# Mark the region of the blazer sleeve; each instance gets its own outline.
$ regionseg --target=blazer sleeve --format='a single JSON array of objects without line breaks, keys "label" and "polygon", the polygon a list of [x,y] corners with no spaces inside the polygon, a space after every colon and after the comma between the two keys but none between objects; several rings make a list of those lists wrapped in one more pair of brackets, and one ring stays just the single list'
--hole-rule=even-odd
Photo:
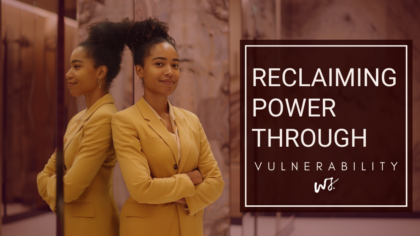
[{"label": "blazer sleeve", "polygon": [[56,153],[54,153],[50,158],[45,166],[43,171],[40,172],[37,176],[37,182],[38,190],[40,195],[43,199],[50,207],[53,212],[55,212],[56,204],[56,200],[48,195],[48,191],[47,189],[48,183],[51,178],[54,178],[56,170]]},{"label": "blazer sleeve", "polygon": [[[51,210],[54,212],[56,211],[56,201],[55,197],[51,197],[48,193],[54,191],[55,191],[55,186],[54,189],[49,189],[48,191],[48,186],[52,187],[49,183],[50,179],[55,179],[56,171],[56,153],[53,153],[44,168],[37,176],[37,183],[38,191],[40,195],[43,199],[49,205]],[[68,122],[68,127],[72,125],[75,117],[74,117]]]},{"label": "blazer sleeve", "polygon": [[126,184],[132,198],[139,203],[154,204],[169,203],[195,194],[195,188],[193,183],[187,174],[176,174],[171,177],[165,178],[152,178],[148,162],[144,153],[143,153],[137,130],[135,128],[129,117],[122,113],[118,113],[113,116],[112,123],[112,128],[114,145],[122,173]]},{"label": "blazer sleeve", "polygon": [[[108,155],[107,154],[110,150],[112,143],[111,125],[110,123],[112,115],[105,112],[101,113],[97,111],[100,114],[94,114],[86,123],[83,128],[83,135],[78,148],[78,152],[71,167],[63,177],[64,190],[64,202],[71,202],[79,198],[84,191],[90,184],[103,164]],[[57,183],[56,175],[51,175],[48,180],[46,191],[49,198],[56,199],[56,181]]]},{"label": "blazer sleeve", "polygon": [[224,187],[224,182],[220,170],[211,150],[210,146],[204,131],[200,122],[196,116],[199,128],[200,148],[199,157],[198,168],[202,174],[203,178],[203,182],[195,186],[195,194],[192,196],[184,198],[187,204],[191,215],[195,214],[202,209],[203,209],[217,200],[221,195],[223,191]]}]

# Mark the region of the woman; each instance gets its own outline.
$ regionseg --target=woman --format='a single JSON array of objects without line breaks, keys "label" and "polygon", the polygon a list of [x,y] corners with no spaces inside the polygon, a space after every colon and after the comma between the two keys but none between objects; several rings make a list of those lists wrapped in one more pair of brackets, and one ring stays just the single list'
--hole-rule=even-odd
[{"label": "woman", "polygon": [[[71,67],[65,76],[71,96],[84,96],[87,108],[74,116],[69,123],[64,138],[64,176],[63,180],[64,186],[64,227],[66,236],[96,235],[101,236],[117,236],[119,232],[119,213],[113,197],[112,182],[112,172],[117,160],[112,142],[111,125],[111,118],[117,111],[112,97],[109,93],[109,87],[119,71],[128,27],[130,23],[126,20],[121,23],[106,22],[100,22],[88,27],[89,37],[77,46],[72,53],[70,60]],[[56,153],[54,153],[46,165],[43,171],[38,174],[37,181],[39,193],[55,213],[56,209]]]},{"label": "woman", "polygon": [[224,183],[219,168],[210,148],[207,138],[197,116],[190,112],[173,106],[168,102],[168,96],[173,93],[177,86],[180,77],[179,66],[180,62],[174,41],[168,34],[168,28],[166,24],[155,19],[150,19],[140,22],[134,22],[128,34],[127,44],[132,52],[134,57],[135,71],[144,84],[144,95],[135,105],[114,115],[112,119],[112,128],[114,144],[124,179],[131,195],[122,207],[120,222],[120,236],[160,235],[165,236],[196,236],[203,235],[203,218],[204,208],[218,199],[222,194]]}]

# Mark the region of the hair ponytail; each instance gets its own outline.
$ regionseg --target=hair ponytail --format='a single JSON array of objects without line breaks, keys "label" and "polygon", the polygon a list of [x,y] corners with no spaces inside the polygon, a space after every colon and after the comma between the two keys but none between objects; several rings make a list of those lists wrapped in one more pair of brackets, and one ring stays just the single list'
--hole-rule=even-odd
[{"label": "hair ponytail", "polygon": [[135,65],[139,65],[144,66],[144,58],[148,55],[150,50],[154,45],[159,43],[166,42],[173,46],[176,51],[176,45],[175,41],[168,33],[169,28],[167,23],[160,21],[157,19],[150,18],[142,21],[132,22],[130,29],[129,27],[126,43],[130,49],[133,55]]},{"label": "hair ponytail", "polygon": [[131,22],[127,18],[120,22],[114,22],[104,21],[91,24],[87,28],[88,38],[78,45],[86,48],[87,56],[93,59],[95,68],[103,65],[107,67],[108,71],[106,75],[106,85],[108,89],[113,80],[119,72],[123,53],[127,38],[127,33],[131,26]]}]

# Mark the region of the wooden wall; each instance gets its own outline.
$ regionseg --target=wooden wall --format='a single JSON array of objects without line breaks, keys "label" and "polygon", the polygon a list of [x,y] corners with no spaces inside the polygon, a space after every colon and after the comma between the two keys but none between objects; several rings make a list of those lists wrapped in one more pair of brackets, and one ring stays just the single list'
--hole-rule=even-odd
[{"label": "wooden wall", "polygon": [[[55,72],[56,28],[56,19],[55,14],[16,1],[4,0],[2,4],[2,22],[3,52],[2,56],[3,70],[1,83],[6,85],[2,92],[6,99],[2,108],[2,123],[5,128],[2,132],[2,157],[4,165],[2,170],[4,182],[5,201],[9,204],[17,203],[30,208],[42,207],[46,205],[39,195],[36,184],[36,176],[44,167],[55,148],[55,96],[56,90],[55,86],[56,76]],[[74,20],[66,19],[65,24],[66,41],[65,46],[65,68],[69,68],[69,57],[77,41],[76,24]],[[68,88],[63,88],[67,110],[67,120],[77,112],[76,101],[68,92]],[[65,79],[63,74],[60,79]]]}]

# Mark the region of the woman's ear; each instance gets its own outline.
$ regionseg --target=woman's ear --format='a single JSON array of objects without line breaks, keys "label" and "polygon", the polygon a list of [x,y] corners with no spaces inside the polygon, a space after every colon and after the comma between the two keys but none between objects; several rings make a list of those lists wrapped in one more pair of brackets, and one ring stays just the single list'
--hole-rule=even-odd
[{"label": "woman's ear", "polygon": [[139,77],[141,79],[143,79],[143,75],[144,71],[143,67],[140,65],[135,65],[135,69],[136,73]]},{"label": "woman's ear", "polygon": [[107,73],[108,69],[107,67],[103,65],[104,66],[100,66],[98,69],[98,78],[102,80],[103,79],[104,79]]}]

